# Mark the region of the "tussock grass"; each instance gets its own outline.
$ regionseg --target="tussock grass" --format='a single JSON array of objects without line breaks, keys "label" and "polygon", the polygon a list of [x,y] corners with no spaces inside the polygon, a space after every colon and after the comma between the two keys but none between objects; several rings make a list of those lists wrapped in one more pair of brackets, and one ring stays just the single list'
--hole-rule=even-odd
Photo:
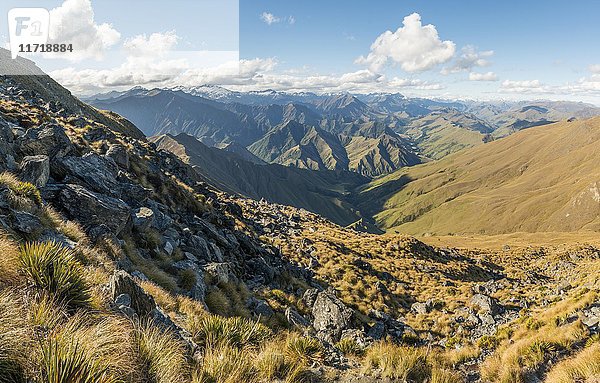
[{"label": "tussock grass", "polygon": [[560,383],[583,382],[592,381],[592,379],[600,377],[600,343],[595,343],[588,347],[571,358],[565,360],[555,365],[548,374],[545,383]]},{"label": "tussock grass", "polygon": [[187,381],[187,363],[185,349],[182,343],[174,338],[171,333],[162,330],[151,322],[138,325],[135,332],[135,337],[139,355],[144,369],[152,382],[161,383],[177,383]]},{"label": "tussock grass", "polygon": [[192,383],[222,383],[257,382],[257,375],[249,358],[243,351],[237,348],[225,345],[219,347],[206,349],[202,359],[202,363],[197,369],[194,374]]},{"label": "tussock grass", "polygon": [[426,350],[422,349],[400,346],[384,342],[378,342],[367,350],[363,364],[363,371],[367,374],[372,374],[379,370],[381,377],[385,378],[396,379],[400,381],[424,381],[431,376],[431,367],[428,362]]},{"label": "tussock grass", "polygon": [[21,278],[19,271],[20,266],[19,257],[20,254],[18,245],[5,236],[0,236],[0,286],[8,286],[18,284]]},{"label": "tussock grass", "polygon": [[56,243],[50,242],[46,243],[27,243],[22,245],[19,259],[21,272],[25,275],[28,283],[34,287],[52,294],[56,300],[65,304],[72,308],[89,306],[90,300],[90,291],[85,281],[82,267],[75,258],[73,252]]},{"label": "tussock grass", "polygon": [[24,201],[18,198],[23,198],[28,200],[32,202],[37,205],[41,205],[42,199],[39,191],[33,184],[26,182],[21,182],[16,176],[11,173],[6,172],[1,174],[0,175],[0,184],[8,188],[12,193],[14,198],[12,202],[14,202],[16,207],[17,206]]},{"label": "tussock grass", "polygon": [[5,291],[0,293],[0,382],[5,383],[16,383],[25,382],[25,370],[28,363],[28,350],[33,347],[31,333],[31,329],[26,320],[26,316],[22,307],[22,303],[15,293]]},{"label": "tussock grass", "polygon": [[224,345],[235,347],[256,347],[268,339],[272,336],[272,331],[261,323],[238,317],[228,318],[222,317],[215,315],[208,315],[198,319],[193,317],[188,327],[196,342],[206,348],[212,348]]}]

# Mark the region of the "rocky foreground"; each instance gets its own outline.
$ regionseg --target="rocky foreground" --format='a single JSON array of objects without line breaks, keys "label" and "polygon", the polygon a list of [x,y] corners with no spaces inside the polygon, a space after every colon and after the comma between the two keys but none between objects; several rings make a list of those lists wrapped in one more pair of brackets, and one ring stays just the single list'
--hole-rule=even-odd
[{"label": "rocky foreground", "polygon": [[0,382],[102,382],[383,381],[437,382],[480,381],[488,382],[581,381],[598,377],[598,334],[600,319],[598,249],[590,245],[573,245],[564,250],[544,247],[494,251],[436,248],[410,237],[369,235],[342,228],[305,210],[227,195],[200,181],[194,169],[145,140],[136,128],[116,115],[93,110],[74,99],[48,77],[3,77],[0,83],[0,223],[4,233],[0,248]]}]

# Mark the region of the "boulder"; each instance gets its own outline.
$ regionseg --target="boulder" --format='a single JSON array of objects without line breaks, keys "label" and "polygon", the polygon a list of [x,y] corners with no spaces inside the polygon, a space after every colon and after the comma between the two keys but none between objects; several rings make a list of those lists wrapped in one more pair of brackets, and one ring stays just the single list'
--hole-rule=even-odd
[{"label": "boulder", "polygon": [[128,295],[130,303],[129,306],[133,309],[138,316],[150,316],[157,306],[152,296],[145,292],[135,281],[129,274],[124,271],[115,271],[109,282],[109,286],[114,302],[119,298],[123,300],[123,295]]},{"label": "boulder", "polygon": [[274,315],[274,311],[266,301],[252,297],[248,299],[247,304],[248,308],[255,314],[263,318],[269,318]]},{"label": "boulder", "polygon": [[61,126],[53,123],[44,123],[38,127],[28,129],[23,136],[19,138],[17,143],[23,156],[27,156],[46,155],[52,159],[56,157],[62,157],[71,153],[75,148]]},{"label": "boulder", "polygon": [[34,185],[38,188],[43,188],[48,182],[50,175],[50,164],[49,157],[45,155],[39,155],[35,156],[28,156],[23,159],[19,167],[21,181],[28,182]]},{"label": "boulder", "polygon": [[66,185],[59,193],[57,202],[61,209],[67,212],[70,218],[80,223],[85,226],[93,226],[104,225],[115,234],[119,234],[126,226],[130,217],[130,210],[129,206],[119,199],[114,198],[101,194],[92,192],[81,186],[77,185]]},{"label": "boulder", "polygon": [[302,300],[310,309],[314,306],[319,290],[315,289],[308,289],[304,292]]},{"label": "boulder", "polygon": [[480,294],[475,294],[470,301],[473,306],[477,308],[481,314],[485,314],[496,315],[501,313],[503,308],[498,304],[497,300],[493,298],[486,295]]},{"label": "boulder", "polygon": [[299,313],[292,307],[288,307],[285,312],[285,316],[289,324],[296,327],[304,328],[309,326],[310,324],[308,320],[307,320]]},{"label": "boulder", "polygon": [[106,157],[110,158],[120,167],[128,171],[130,162],[129,161],[129,157],[128,153],[126,149],[123,145],[115,144],[110,146],[106,153]]},{"label": "boulder", "polygon": [[227,284],[230,280],[231,274],[231,268],[230,264],[226,263],[210,263],[206,265],[205,264],[204,269],[205,275],[207,275],[211,281],[213,285]]},{"label": "boulder", "polygon": [[111,160],[93,153],[89,153],[81,157],[70,156],[59,159],[53,167],[53,176],[57,179],[63,179],[72,180],[74,176],[75,180],[79,180],[74,183],[80,183],[96,192],[114,196],[119,196],[122,185],[117,181],[118,169],[115,163]]},{"label": "boulder", "polygon": [[313,326],[317,332],[319,338],[330,343],[334,343],[339,341],[342,331],[350,327],[353,315],[353,311],[349,308],[337,297],[332,289],[329,289],[318,293],[312,310],[312,314],[314,319]]},{"label": "boulder", "polygon": [[154,220],[154,212],[150,209],[146,207],[141,207],[133,211],[131,216],[133,225],[139,232],[144,232],[149,229],[152,225]]},{"label": "boulder", "polygon": [[432,311],[434,307],[435,306],[433,300],[429,300],[425,302],[418,302],[411,305],[411,311],[415,312],[417,314],[426,314]]},{"label": "boulder", "polygon": [[43,229],[43,225],[38,217],[34,215],[24,211],[13,211],[12,214],[14,218],[14,228],[23,233],[28,234],[32,234],[40,231]]}]

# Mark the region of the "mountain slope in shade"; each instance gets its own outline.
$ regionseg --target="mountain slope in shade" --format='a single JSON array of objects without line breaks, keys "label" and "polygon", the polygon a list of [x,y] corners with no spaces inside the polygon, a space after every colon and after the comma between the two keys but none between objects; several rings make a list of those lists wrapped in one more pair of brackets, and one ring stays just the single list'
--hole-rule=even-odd
[{"label": "mountain slope in shade", "polygon": [[349,191],[367,182],[366,178],[350,172],[318,171],[275,165],[260,165],[246,160],[240,155],[204,145],[195,138],[184,134],[175,136],[165,135],[153,139],[158,148],[172,152],[185,162],[193,166],[197,173],[208,183],[224,191],[259,200],[263,198],[268,201],[302,208],[322,215],[341,225],[347,225],[359,219],[356,209],[346,201]]},{"label": "mountain slope in shade", "polygon": [[565,121],[542,127],[531,128],[494,142],[454,154],[439,161],[404,169],[374,181],[360,193],[360,206],[364,212],[372,213],[381,227],[408,233],[426,233],[443,234],[474,233],[491,234],[517,232],[600,230],[600,116],[590,119],[571,122]]},{"label": "mountain slope in shade", "polygon": [[349,161],[345,150],[337,137],[319,128],[306,126],[294,121],[290,121],[275,128],[258,141],[248,147],[250,152],[267,162],[308,169],[319,170],[347,170]]},{"label": "mountain slope in shade", "polygon": [[184,133],[193,135],[210,145],[225,142],[237,141],[246,144],[253,142],[263,134],[252,120],[244,120],[238,115],[226,109],[219,103],[184,93],[160,90],[153,90],[147,92],[126,94],[116,99],[92,101],[95,106],[102,109],[107,109],[125,116],[143,131],[147,136],[151,136],[169,133],[173,134]]}]

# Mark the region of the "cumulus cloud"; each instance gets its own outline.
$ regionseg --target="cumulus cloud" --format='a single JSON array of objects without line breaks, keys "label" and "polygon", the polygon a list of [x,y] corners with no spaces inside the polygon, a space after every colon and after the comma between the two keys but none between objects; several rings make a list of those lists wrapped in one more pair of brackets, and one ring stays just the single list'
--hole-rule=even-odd
[{"label": "cumulus cloud", "polygon": [[75,61],[89,58],[98,59],[102,59],[106,50],[118,43],[121,37],[120,33],[109,24],[106,23],[100,24],[95,23],[94,14],[90,0],[65,0],[62,5],[50,11],[50,24],[49,39],[51,42],[72,44],[74,51],[68,55],[62,56]]},{"label": "cumulus cloud", "polygon": [[416,12],[404,18],[402,27],[398,28],[395,32],[387,31],[380,35],[371,46],[370,53],[366,56],[360,56],[355,62],[367,66],[372,70],[376,72],[382,69],[390,62],[397,64],[406,72],[418,72],[428,70],[440,64],[448,62],[454,56],[456,47],[454,42],[448,40],[443,42],[439,37],[435,26],[430,24],[423,26],[421,22],[421,16]]},{"label": "cumulus cloud", "polygon": [[493,72],[479,73],[475,72],[471,72],[470,74],[469,72],[469,80],[472,81],[497,81],[498,79],[497,75]]},{"label": "cumulus cloud", "polygon": [[264,22],[269,25],[271,25],[275,23],[279,23],[281,20],[280,18],[269,12],[264,12],[260,15],[260,19]]},{"label": "cumulus cloud", "polygon": [[145,34],[138,35],[128,39],[122,44],[128,54],[136,56],[149,56],[162,55],[175,47],[179,39],[179,38],[174,30],[163,33],[152,33],[149,37]]},{"label": "cumulus cloud", "polygon": [[589,68],[590,72],[594,73],[595,74],[600,74],[600,64],[593,64],[595,65],[590,65]]},{"label": "cumulus cloud", "polygon": [[495,53],[491,50],[478,52],[474,46],[469,45],[461,49],[461,54],[450,67],[442,69],[441,73],[445,75],[453,73],[464,72],[469,72],[476,67],[485,67],[491,64],[488,58]]}]

